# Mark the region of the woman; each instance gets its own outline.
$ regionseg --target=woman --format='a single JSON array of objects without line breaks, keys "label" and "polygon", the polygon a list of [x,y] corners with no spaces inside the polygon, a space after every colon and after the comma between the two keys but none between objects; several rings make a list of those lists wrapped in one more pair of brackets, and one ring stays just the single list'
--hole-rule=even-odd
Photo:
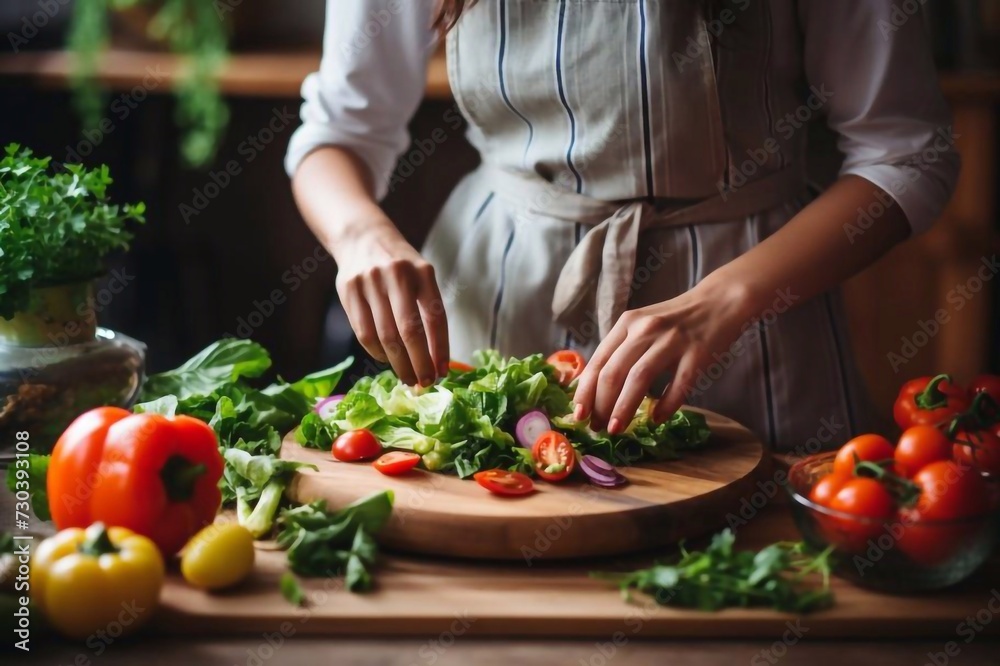
[{"label": "woman", "polygon": [[[653,411],[661,420],[685,403],[704,406],[741,421],[774,447],[795,447],[825,429],[844,439],[870,424],[871,413],[850,352],[837,286],[910,235],[924,231],[942,211],[957,178],[958,159],[920,20],[885,0],[354,0],[329,3],[324,59],[304,85],[303,125],[291,140],[287,162],[296,198],[308,223],[339,264],[338,291],[359,340],[374,357],[388,361],[404,381],[427,384],[446,372],[449,356],[466,361],[475,348],[496,347],[509,356],[573,347],[591,358],[575,392],[576,415],[613,432],[624,429],[644,396],[671,379]],[[439,33],[446,32],[450,82],[483,164],[461,182],[440,215],[421,257],[378,207],[396,159],[409,143],[405,126],[422,98],[426,64]],[[804,182],[805,124],[818,113],[824,115],[846,157],[837,182],[812,200]]]}]

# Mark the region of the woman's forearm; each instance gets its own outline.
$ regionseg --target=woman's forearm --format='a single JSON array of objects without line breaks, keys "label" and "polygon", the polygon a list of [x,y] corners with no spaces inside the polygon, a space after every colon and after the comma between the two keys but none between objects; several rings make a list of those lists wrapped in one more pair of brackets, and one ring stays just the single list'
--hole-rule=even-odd
[{"label": "woman's forearm", "polygon": [[[856,176],[845,176],[840,179],[775,233],[745,254],[709,275],[702,284],[707,288],[737,284],[743,295],[741,307],[748,318],[757,315],[773,303],[776,292],[788,290],[801,302],[828,291],[873,263],[909,235],[909,224],[903,210],[882,190],[867,180]],[[859,220],[861,210],[867,217]]]},{"label": "woman's forearm", "polygon": [[372,226],[392,226],[374,199],[370,173],[364,163],[350,151],[334,146],[326,146],[313,151],[301,163],[292,180],[293,193],[298,207],[309,227],[327,250],[337,258],[338,251],[360,236],[373,230]]}]

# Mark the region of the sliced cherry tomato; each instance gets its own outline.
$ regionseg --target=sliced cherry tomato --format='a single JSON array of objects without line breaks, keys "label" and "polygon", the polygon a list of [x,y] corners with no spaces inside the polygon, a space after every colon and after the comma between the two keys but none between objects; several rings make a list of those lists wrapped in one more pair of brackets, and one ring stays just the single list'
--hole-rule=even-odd
[{"label": "sliced cherry tomato", "polygon": [[973,380],[969,386],[969,392],[972,396],[984,392],[990,395],[993,400],[1000,404],[1000,376],[994,375],[980,375]]},{"label": "sliced cherry tomato", "polygon": [[937,428],[929,425],[918,425],[905,430],[899,439],[894,454],[896,472],[908,478],[912,477],[919,471],[932,462],[952,459],[952,444],[946,435]]},{"label": "sliced cherry tomato", "polygon": [[549,430],[540,435],[533,446],[532,453],[535,463],[535,470],[539,477],[550,482],[558,482],[568,477],[574,469],[577,461],[575,449],[564,435],[556,431]]},{"label": "sliced cherry tomato", "polygon": [[858,520],[845,517],[831,517],[827,524],[836,533],[831,536],[831,541],[842,550],[853,553],[863,552],[868,546],[869,540],[876,538],[885,530],[884,523],[892,518],[895,512],[895,503],[892,496],[882,483],[874,479],[854,477],[848,480],[830,501],[829,508],[836,511],[858,517]]},{"label": "sliced cherry tomato", "polygon": [[915,425],[939,425],[945,423],[961,412],[967,410],[970,404],[968,393],[959,386],[953,383],[948,375],[943,374],[935,377],[922,377],[906,382],[901,388],[893,408],[893,414],[897,425],[904,430]]},{"label": "sliced cherry tomato", "polygon": [[987,430],[971,431],[959,430],[954,437],[955,442],[953,452],[955,460],[971,465],[991,475],[1000,477],[1000,424],[991,431]]},{"label": "sliced cherry tomato", "polygon": [[531,478],[523,474],[500,469],[493,469],[474,473],[474,479],[484,488],[495,494],[507,496],[516,496],[528,494],[534,490],[534,485]]},{"label": "sliced cherry tomato", "polygon": [[894,450],[892,445],[886,438],[876,434],[864,434],[850,440],[840,448],[835,458],[833,469],[835,473],[845,476],[853,475],[856,458],[862,461],[877,462],[893,459]]},{"label": "sliced cherry tomato", "polygon": [[332,448],[332,454],[338,461],[350,462],[370,460],[382,454],[382,447],[374,435],[369,430],[360,429],[341,434],[334,442]]},{"label": "sliced cherry tomato", "polygon": [[852,477],[833,472],[822,477],[812,488],[809,494],[809,499],[814,503],[825,507],[829,507],[832,500],[837,493]]},{"label": "sliced cherry tomato", "polygon": [[378,471],[385,475],[394,476],[403,474],[413,469],[420,461],[421,457],[417,454],[412,452],[396,451],[392,451],[381,456],[373,462],[373,467]]},{"label": "sliced cherry tomato", "polygon": [[566,386],[582,374],[585,366],[585,360],[581,354],[572,350],[564,350],[553,353],[546,361],[555,368],[557,380],[561,385]]},{"label": "sliced cherry tomato", "polygon": [[470,372],[477,369],[473,366],[462,362],[451,360],[448,365],[449,370],[459,372]]}]

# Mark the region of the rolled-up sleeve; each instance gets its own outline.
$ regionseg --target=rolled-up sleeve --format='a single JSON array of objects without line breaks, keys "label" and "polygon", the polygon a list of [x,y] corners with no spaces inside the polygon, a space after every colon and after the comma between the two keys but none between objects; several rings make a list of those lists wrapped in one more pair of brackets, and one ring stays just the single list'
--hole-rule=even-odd
[{"label": "rolled-up sleeve", "polygon": [[839,146],[845,157],[840,175],[857,175],[873,183],[893,197],[907,217],[914,235],[925,231],[943,211],[955,187],[960,167],[950,112],[940,90],[920,11],[903,9],[918,3],[900,3],[894,0],[803,0],[799,6],[804,42],[804,66],[810,85],[829,91],[828,124],[839,136]]},{"label": "rolled-up sleeve", "polygon": [[384,198],[388,188],[388,180],[399,156],[409,143],[407,125],[425,93],[427,63],[435,44],[435,36],[431,28],[434,0],[328,0],[327,4],[323,54],[319,70],[306,78],[302,87],[301,125],[291,137],[285,161],[285,169],[291,177],[308,154],[321,146],[334,145],[350,150],[367,165],[372,175],[376,199]]}]

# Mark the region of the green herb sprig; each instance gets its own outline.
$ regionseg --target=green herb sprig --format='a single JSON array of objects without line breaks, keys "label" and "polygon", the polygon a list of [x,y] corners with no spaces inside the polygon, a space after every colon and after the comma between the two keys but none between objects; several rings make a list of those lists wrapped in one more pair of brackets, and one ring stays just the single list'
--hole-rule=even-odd
[{"label": "green herb sprig", "polygon": [[8,319],[27,306],[31,288],[93,279],[105,271],[104,260],[113,251],[126,249],[132,239],[127,222],[144,222],[145,205],[141,203],[121,206],[110,203],[107,189],[112,182],[107,165],[90,170],[80,165],[66,165],[65,170],[57,171],[52,167],[50,158],[35,157],[32,150],[11,143],[5,149],[0,164],[0,317]]},{"label": "green herb sprig", "polygon": [[[734,550],[734,534],[728,529],[714,536],[706,551],[689,551],[681,544],[679,560],[672,564],[657,564],[650,568],[626,573],[592,572],[591,577],[617,582],[626,601],[631,601],[633,590],[649,595],[657,604],[713,611],[731,607],[766,607],[793,613],[806,613],[829,607],[833,601],[829,580],[831,569],[830,557],[832,549],[816,554],[810,553],[803,542],[777,542],[757,552]],[[810,576],[819,576],[820,585],[810,584]]]}]

